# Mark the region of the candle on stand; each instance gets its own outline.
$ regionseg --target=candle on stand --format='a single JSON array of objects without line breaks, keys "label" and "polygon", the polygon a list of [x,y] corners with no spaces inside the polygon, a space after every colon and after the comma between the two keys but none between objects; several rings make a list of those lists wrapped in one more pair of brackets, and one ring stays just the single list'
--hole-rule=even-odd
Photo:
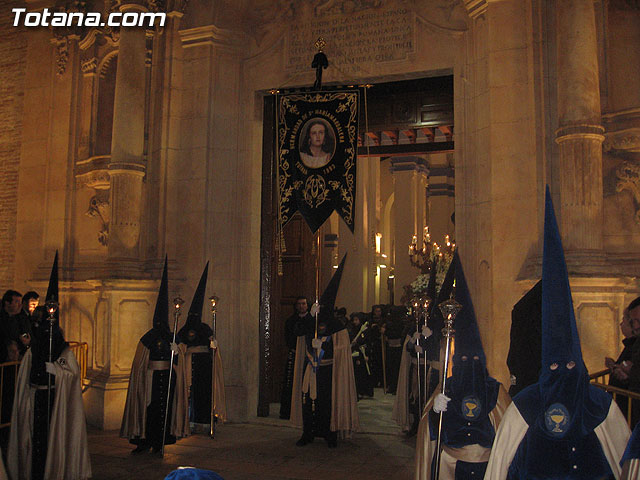
[{"label": "candle on stand", "polygon": [[409,246],[409,256],[411,257],[415,255],[417,250],[417,235],[413,235],[411,244]]}]

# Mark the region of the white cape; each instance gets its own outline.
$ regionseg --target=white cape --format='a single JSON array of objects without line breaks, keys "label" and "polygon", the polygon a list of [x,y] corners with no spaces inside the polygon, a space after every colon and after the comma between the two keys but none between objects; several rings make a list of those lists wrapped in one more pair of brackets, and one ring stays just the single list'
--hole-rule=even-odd
[{"label": "white cape", "polygon": [[[85,416],[82,398],[80,369],[74,354],[69,348],[65,348],[58,360],[54,362],[55,376],[54,402],[52,408],[48,441],[48,447],[44,478],[51,479],[78,480],[92,477],[88,447]],[[35,388],[31,387],[30,380],[32,357],[31,350],[28,350],[23,359],[18,373],[16,393],[12,412],[11,427],[8,451],[8,472],[12,480],[27,480],[31,479],[32,452],[33,403],[35,396]]]}]

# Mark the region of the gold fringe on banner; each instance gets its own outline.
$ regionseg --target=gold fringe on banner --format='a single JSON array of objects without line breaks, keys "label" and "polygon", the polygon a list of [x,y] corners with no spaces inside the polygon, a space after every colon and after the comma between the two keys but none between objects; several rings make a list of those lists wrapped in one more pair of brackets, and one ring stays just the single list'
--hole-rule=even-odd
[{"label": "gold fringe on banner", "polygon": [[278,124],[278,115],[279,107],[278,103],[279,99],[278,95],[279,90],[272,91],[275,95],[275,107],[276,147],[275,155],[276,165],[276,184],[277,206],[276,238],[275,247],[277,258],[277,276],[283,276],[283,269],[282,254],[286,251],[281,214],[280,180],[280,164],[278,142]]}]

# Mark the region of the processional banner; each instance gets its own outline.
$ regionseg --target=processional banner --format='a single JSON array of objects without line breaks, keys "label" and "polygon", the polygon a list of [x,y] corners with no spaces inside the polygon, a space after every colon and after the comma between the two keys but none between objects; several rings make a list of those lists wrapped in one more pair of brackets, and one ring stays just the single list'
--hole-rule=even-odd
[{"label": "processional banner", "polygon": [[277,125],[279,209],[281,226],[285,225],[296,211],[300,211],[313,233],[317,231],[335,209],[353,233],[354,227],[356,184],[356,164],[358,133],[358,113],[359,91],[342,91],[324,91],[288,94],[279,96]]}]

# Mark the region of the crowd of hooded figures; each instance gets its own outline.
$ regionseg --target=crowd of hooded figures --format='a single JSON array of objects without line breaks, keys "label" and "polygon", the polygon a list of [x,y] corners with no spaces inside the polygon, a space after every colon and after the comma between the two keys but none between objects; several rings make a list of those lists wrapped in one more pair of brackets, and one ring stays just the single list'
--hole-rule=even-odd
[{"label": "crowd of hooded figures", "polygon": [[[0,480],[79,480],[92,477],[85,414],[82,399],[82,378],[77,359],[65,339],[59,318],[61,314],[58,301],[58,256],[56,252],[44,305],[38,307],[39,297],[36,291],[23,295],[11,289],[3,296],[0,330],[4,368],[15,368],[17,375],[2,375],[2,422],[10,423],[10,429],[3,429],[0,438]],[[173,334],[169,326],[169,310],[167,264],[166,259],[153,318],[153,327],[140,339],[133,362],[120,434],[136,446],[132,453],[163,454],[163,446],[191,433],[192,429],[209,431],[213,436],[216,424],[226,421],[226,411],[222,361],[213,329],[201,320],[207,278],[208,264],[205,268],[195,292],[188,314],[180,329],[176,328],[179,315],[175,315]],[[219,478],[214,472],[200,471],[201,478]]]},{"label": "crowd of hooded figures", "polygon": [[[288,322],[291,337],[298,342],[289,344],[294,364],[289,370],[294,379],[283,384],[293,386],[282,397],[291,396],[291,402],[280,414],[285,417],[289,411],[294,423],[303,425],[303,434],[296,445],[303,446],[322,436],[330,447],[336,447],[336,440],[359,428],[355,402],[373,394],[373,388],[381,386],[395,396],[393,419],[410,435],[416,435],[415,478],[421,480],[444,479],[640,479],[640,427],[636,426],[633,433],[611,394],[592,385],[582,356],[564,254],[550,196],[547,190],[542,278],[535,288],[539,293],[539,338],[529,338],[531,345],[538,345],[539,366],[532,378],[520,377],[512,399],[502,384],[492,377],[488,369],[470,293],[459,256],[456,251],[439,292],[429,291],[435,307],[449,300],[460,306],[451,322],[446,322],[442,311],[434,307],[421,321],[401,307],[394,307],[385,312],[383,306],[374,306],[370,314],[354,313],[346,320],[346,311],[333,310],[344,259],[320,301],[307,311],[308,300],[299,297],[295,314]],[[352,376],[354,382],[345,386],[334,378],[339,374],[341,378]],[[448,341],[453,343],[452,349],[444,348]]]},{"label": "crowd of hooded figures", "polygon": [[[536,285],[540,322],[539,335],[530,342],[540,346],[537,375],[512,381],[511,395],[489,372],[467,280],[457,251],[437,292],[433,275],[428,294],[435,300],[419,308],[374,306],[370,313],[353,312],[347,320],[345,310],[334,308],[346,257],[341,262],[318,302],[311,305],[304,296],[296,299],[294,314],[284,323],[288,352],[280,414],[303,430],[295,445],[302,447],[321,437],[331,449],[360,429],[357,402],[373,396],[375,387],[395,395],[392,417],[409,436],[416,436],[415,478],[419,480],[448,479],[640,479],[640,426],[632,432],[618,405],[607,392],[592,385],[582,355],[562,245],[550,197],[547,190],[541,283]],[[56,253],[44,306],[39,306],[35,291],[24,297],[14,290],[7,291],[2,302],[2,361],[19,364],[17,377],[3,376],[3,390],[16,393],[2,401],[2,421],[11,423],[8,435],[1,436],[0,479],[85,479],[91,476],[79,365],[60,328]],[[140,338],[133,361],[120,434],[134,445],[133,454],[163,455],[164,446],[199,429],[211,429],[226,418],[222,361],[213,329],[201,319],[209,264],[204,269],[186,317],[178,329],[181,303],[174,299],[173,329],[170,322],[166,258],[151,329]],[[608,360],[617,380],[626,378],[627,356],[623,353],[618,361]],[[625,312],[630,330],[639,300],[634,300]],[[516,364],[510,352],[510,366]]]}]

